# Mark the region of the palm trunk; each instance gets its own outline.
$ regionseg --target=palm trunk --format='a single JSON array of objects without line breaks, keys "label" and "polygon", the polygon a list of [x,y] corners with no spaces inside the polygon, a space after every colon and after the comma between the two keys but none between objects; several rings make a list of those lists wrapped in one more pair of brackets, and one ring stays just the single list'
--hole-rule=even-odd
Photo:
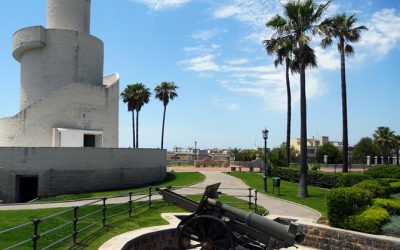
[{"label": "palm trunk", "polygon": [[166,105],[164,105],[163,119],[162,128],[161,144],[161,149],[163,149],[164,135],[165,118],[166,114]]},{"label": "palm trunk", "polygon": [[131,147],[135,148],[136,147],[135,140],[135,116],[134,114],[135,110],[131,111],[132,113],[132,125],[133,141],[133,146]]},{"label": "palm trunk", "polygon": [[286,59],[286,77],[287,97],[287,126],[286,145],[286,166],[289,167],[290,161],[290,149],[291,121],[291,92],[289,76],[289,63],[290,63],[289,59]]},{"label": "palm trunk", "polygon": [[136,120],[136,148],[139,148],[139,111],[137,111]]},{"label": "palm trunk", "polygon": [[399,147],[397,147],[396,154],[396,165],[399,166],[400,165],[399,162],[400,155],[399,154]]},{"label": "palm trunk", "polygon": [[342,37],[340,40],[340,45],[341,69],[341,81],[342,103],[342,133],[343,155],[343,159],[342,172],[348,172],[349,157],[348,156],[348,135],[347,108],[347,103],[346,84],[345,63],[344,43],[344,39]]},{"label": "palm trunk", "polygon": [[307,183],[308,166],[307,161],[307,120],[306,113],[307,115],[306,101],[305,70],[305,66],[301,64],[300,81],[300,106],[301,122],[301,126],[300,153],[301,158],[300,173],[298,196],[304,198],[308,196]]}]

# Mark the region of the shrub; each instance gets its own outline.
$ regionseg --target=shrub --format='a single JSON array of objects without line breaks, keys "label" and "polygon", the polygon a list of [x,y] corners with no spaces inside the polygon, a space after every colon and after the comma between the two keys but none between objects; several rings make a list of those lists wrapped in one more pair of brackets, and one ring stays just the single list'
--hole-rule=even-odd
[{"label": "shrub", "polygon": [[368,190],[371,194],[373,198],[387,198],[390,196],[391,192],[391,188],[388,183],[374,179],[376,180],[365,180],[354,185],[354,187],[356,187],[360,188],[364,190]]},{"label": "shrub", "polygon": [[336,185],[338,187],[350,187],[354,185],[355,184],[368,179],[369,179],[373,178],[369,176],[361,173],[341,173],[340,175],[339,173],[338,181]]},{"label": "shrub", "polygon": [[390,216],[390,221],[382,227],[382,232],[383,234],[398,237],[400,237],[400,216],[392,216],[391,218]]},{"label": "shrub", "polygon": [[365,233],[378,234],[381,232],[381,228],[389,219],[389,214],[384,208],[378,207],[369,207],[359,211],[357,214],[348,217],[344,222],[344,228],[347,229],[363,232]]},{"label": "shrub", "polygon": [[400,215],[400,200],[394,199],[389,199],[375,198],[377,199],[373,199],[373,205],[377,207],[380,207],[385,209],[392,215]]},{"label": "shrub", "polygon": [[332,226],[343,227],[343,223],[347,217],[352,215],[356,213],[360,209],[365,206],[370,205],[372,200],[370,192],[357,188],[351,187],[353,188],[340,188],[332,189],[328,194],[326,198],[327,202],[328,217],[329,221]]},{"label": "shrub", "polygon": [[389,183],[389,184],[391,188],[391,193],[394,194],[400,193],[400,182],[393,182]]},{"label": "shrub", "polygon": [[393,178],[400,179],[400,167],[396,166],[375,166],[377,167],[373,167],[367,170],[365,173],[366,174],[374,178]]}]

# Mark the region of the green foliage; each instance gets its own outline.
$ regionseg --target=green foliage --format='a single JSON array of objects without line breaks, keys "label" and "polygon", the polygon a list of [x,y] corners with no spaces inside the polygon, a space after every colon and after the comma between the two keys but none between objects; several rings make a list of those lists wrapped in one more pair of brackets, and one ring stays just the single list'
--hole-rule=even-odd
[{"label": "green foliage", "polygon": [[354,187],[349,188],[338,188],[330,190],[326,197],[327,201],[327,213],[330,224],[333,226],[344,227],[344,222],[348,217],[352,215],[360,209],[365,206],[370,205],[372,200],[370,192]]},{"label": "green foliage", "polygon": [[398,166],[388,166],[382,165],[384,166],[379,166],[373,167],[367,170],[365,173],[366,174],[374,178],[395,178],[400,180],[400,167]]},{"label": "green foliage", "polygon": [[377,207],[380,207],[385,209],[392,215],[400,215],[400,200],[396,199],[389,199],[375,198],[377,199],[373,199],[373,205]]},{"label": "green foliage", "polygon": [[373,179],[371,180],[365,180],[354,185],[353,187],[357,187],[367,191],[370,192],[373,198],[387,198],[390,196],[391,192],[391,188],[387,182],[381,181],[378,179]]},{"label": "green foliage", "polygon": [[[274,167],[281,167],[286,165],[286,147],[282,146],[283,147],[277,147],[272,149],[268,154],[269,158],[270,163],[271,162]],[[292,162],[295,162],[296,161],[298,157],[297,156],[298,152],[295,148],[291,147],[290,152],[290,158]]]},{"label": "green foliage", "polygon": [[361,210],[356,214],[347,218],[344,223],[344,228],[347,229],[363,232],[365,233],[378,234],[381,232],[381,228],[385,223],[389,221],[389,214],[384,208],[378,207],[372,206],[374,207],[369,207]]},{"label": "green foliage", "polygon": [[400,216],[391,216],[390,219],[390,221],[382,227],[382,232],[383,234],[398,237],[400,237]]},{"label": "green foliage", "polygon": [[391,186],[391,193],[394,194],[400,193],[400,182],[392,182],[388,184]]},{"label": "green foliage", "polygon": [[256,159],[257,155],[261,156],[263,159],[263,151],[262,153],[254,149],[238,149],[236,148],[231,151],[233,154],[235,158],[235,161],[251,161]]},{"label": "green foliage", "polygon": [[[327,188],[340,187],[348,187],[352,186],[357,183],[367,179],[371,179],[371,177],[367,175],[360,173],[330,173],[322,172],[314,170],[310,170],[308,173],[307,183],[313,185]],[[273,168],[273,175],[281,177],[283,179],[294,182],[298,182],[300,177],[299,172],[299,167],[292,167],[288,168]]]},{"label": "green foliage", "polygon": [[357,183],[358,183],[364,180],[371,179],[371,177],[367,175],[360,173],[340,173],[338,177],[338,181],[336,185],[338,187],[350,187]]},{"label": "green foliage", "polygon": [[328,157],[328,164],[334,164],[341,163],[342,158],[341,151],[339,148],[330,143],[328,143],[319,147],[316,154],[317,156],[317,160],[318,162],[323,163],[324,161],[324,155],[327,155]]},{"label": "green foliage", "polygon": [[368,137],[365,137],[360,139],[360,140],[354,147],[352,156],[353,162],[360,163],[367,163],[367,156],[371,156],[371,160],[372,162],[374,156],[380,156],[379,147],[375,144],[374,143],[372,139]]}]

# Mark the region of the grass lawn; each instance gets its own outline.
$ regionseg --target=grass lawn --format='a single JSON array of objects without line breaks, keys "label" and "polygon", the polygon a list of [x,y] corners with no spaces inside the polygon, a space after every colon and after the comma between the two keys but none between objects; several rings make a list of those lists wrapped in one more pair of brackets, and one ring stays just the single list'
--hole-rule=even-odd
[{"label": "grass lawn", "polygon": [[[168,206],[164,201],[154,201],[151,209],[147,207],[145,202],[136,202],[133,207],[138,207],[145,204],[145,207],[134,210],[133,216],[129,219],[127,212],[108,220],[104,228],[100,222],[91,228],[83,232],[78,235],[78,241],[75,246],[72,242],[72,237],[52,248],[53,249],[96,249],[109,239],[117,235],[140,228],[158,225],[168,224],[160,216],[161,213],[170,212],[186,212],[175,206]],[[43,218],[49,215],[67,210],[67,212],[52,219],[43,220],[39,225],[39,231],[41,234],[50,229],[58,226],[64,223],[71,222],[73,217],[73,212],[65,208],[58,208],[56,209],[22,210],[23,211],[0,211],[0,231],[32,220],[38,218]],[[16,243],[32,237],[32,224],[26,227],[13,232],[0,235],[0,249],[10,246]],[[57,231],[40,237],[39,244],[39,249],[43,248],[72,233],[72,225],[69,225]],[[228,203],[233,202],[232,206],[248,211],[248,206],[246,202],[233,197],[221,197],[219,201]],[[78,230],[98,220],[101,220],[101,211],[87,218],[78,220]],[[102,206],[97,206],[80,207],[79,214],[80,217],[100,209]],[[127,211],[127,204],[122,206],[108,209],[107,212],[109,215],[123,211]],[[30,242],[17,249],[32,249],[32,242]],[[195,200],[200,200],[201,195],[193,195],[188,197]],[[261,211],[266,211],[264,208],[260,207]]]},{"label": "grass lawn", "polygon": [[[308,186],[309,197],[305,198],[301,198],[297,196],[298,190],[298,184],[281,180],[280,196],[276,189],[274,196],[272,193],[273,188],[272,185],[272,179],[268,177],[268,195],[277,197],[286,200],[301,204],[312,208],[320,212],[322,216],[320,222],[326,220],[327,212],[326,199],[326,195],[330,190],[312,186]],[[262,175],[252,172],[233,172],[229,174],[241,179],[249,186],[255,189],[260,192],[263,192],[263,180]]]},{"label": "grass lawn", "polygon": [[172,173],[168,172],[165,180],[161,182],[158,182],[147,185],[144,187],[135,188],[119,190],[114,190],[98,192],[65,195],[54,197],[41,198],[35,202],[65,201],[68,200],[75,200],[93,198],[98,198],[117,195],[126,195],[130,192],[134,192],[136,194],[145,193],[149,192],[147,186],[159,186],[163,187],[170,186],[185,186],[194,184],[203,181],[205,177],[203,174],[196,172],[176,172]]}]

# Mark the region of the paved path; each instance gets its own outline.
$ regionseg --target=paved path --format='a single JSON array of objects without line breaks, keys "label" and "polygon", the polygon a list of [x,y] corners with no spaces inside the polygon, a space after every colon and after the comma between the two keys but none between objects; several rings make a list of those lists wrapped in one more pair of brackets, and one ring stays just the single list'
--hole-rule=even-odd
[{"label": "paved path", "polygon": [[[226,189],[223,188],[247,188],[248,186],[238,179],[229,175],[220,172],[210,171],[200,171],[206,176],[206,180],[204,182],[194,185],[190,188],[183,188],[176,191],[181,194],[198,194],[203,192],[206,186],[214,183],[221,182],[221,191],[232,196],[241,196],[249,194],[246,190]],[[271,215],[278,215],[295,218],[297,217],[309,219],[315,222],[320,217],[319,213],[309,208],[279,199],[260,194],[258,196],[258,204],[268,209]],[[85,201],[61,202],[37,204],[23,204],[1,205],[0,210],[17,210],[34,209],[49,208],[64,207],[81,206],[91,201],[89,200],[83,200]],[[108,204],[115,203],[121,203],[129,201],[127,197],[122,197],[118,198],[114,198],[107,201]],[[161,199],[160,195],[154,195],[152,199]],[[247,200],[247,197],[241,197],[241,199]],[[102,204],[100,202],[93,204]]]}]

